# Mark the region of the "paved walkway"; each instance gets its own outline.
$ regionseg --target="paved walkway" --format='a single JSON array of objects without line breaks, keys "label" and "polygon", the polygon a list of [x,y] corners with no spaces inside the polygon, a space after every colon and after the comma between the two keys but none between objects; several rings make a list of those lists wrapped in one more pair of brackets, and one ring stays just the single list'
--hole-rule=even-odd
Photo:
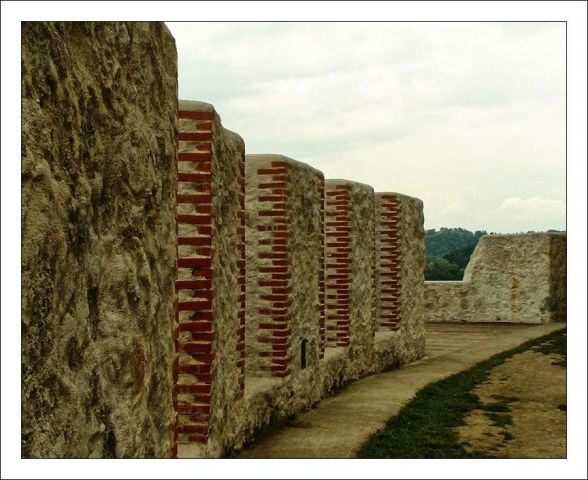
[{"label": "paved walkway", "polygon": [[428,324],[426,338],[426,356],[422,359],[398,369],[364,378],[352,384],[333,397],[322,400],[311,410],[301,414],[286,426],[255,443],[241,453],[241,458],[351,458],[372,433],[383,426],[388,419],[394,415],[422,388],[428,384],[464,370],[477,363],[497,353],[511,349],[531,339],[536,338],[565,327],[562,322],[542,325],[482,324]]}]

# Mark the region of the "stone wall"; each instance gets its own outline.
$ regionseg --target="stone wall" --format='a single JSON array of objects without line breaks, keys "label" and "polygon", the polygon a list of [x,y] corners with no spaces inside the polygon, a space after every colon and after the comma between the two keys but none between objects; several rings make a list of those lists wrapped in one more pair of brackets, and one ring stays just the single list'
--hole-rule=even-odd
[{"label": "stone wall", "polygon": [[423,356],[425,349],[424,286],[425,260],[425,245],[423,203],[420,199],[394,192],[377,192],[376,196],[376,232],[377,252],[376,297],[377,301],[376,312],[376,354],[378,363],[387,367],[403,364]]},{"label": "stone wall", "polygon": [[248,155],[246,165],[246,198],[247,218],[246,237],[247,265],[246,332],[246,370],[249,377],[284,377],[306,365],[317,363],[320,359],[322,346],[320,326],[321,321],[322,223],[321,192],[324,179],[320,172],[307,165],[280,155]]},{"label": "stone wall", "polygon": [[463,282],[425,282],[425,313],[427,321],[448,322],[500,322],[523,323],[545,323],[553,321],[565,321],[566,311],[566,234],[537,233],[539,234],[489,235],[481,238],[465,271]]},{"label": "stone wall", "polygon": [[[424,244],[422,202],[396,193],[396,202],[403,207],[395,216],[395,235],[385,243],[404,254],[394,263],[398,271],[398,311],[403,320],[391,331],[376,333],[377,305],[377,259],[388,254],[376,240],[376,232],[385,222],[377,221],[374,192],[370,186],[344,180],[325,181],[321,172],[307,165],[281,155],[247,155],[245,165],[245,330],[238,307],[242,305],[243,293],[238,265],[242,249],[238,239],[242,232],[239,173],[243,152],[241,142],[233,143],[222,129],[212,106],[196,102],[180,102],[178,211],[180,284],[192,291],[179,294],[180,333],[183,324],[191,326],[199,308],[206,310],[210,330],[203,337],[178,335],[179,364],[175,371],[182,372],[183,364],[195,369],[208,362],[205,376],[176,375],[176,393],[193,384],[195,390],[178,402],[177,456],[184,458],[218,457],[229,450],[239,450],[267,426],[309,407],[357,378],[420,358],[424,353],[423,304]],[[183,238],[209,235],[211,244],[224,224],[222,236],[236,239],[218,258],[223,260],[215,265],[216,250],[184,250]],[[223,208],[194,225],[190,215],[204,215],[195,192],[182,192],[187,187],[209,194],[206,201],[214,205],[216,196],[230,189],[236,196],[222,198]],[[211,277],[235,278],[232,285],[203,286],[202,292],[191,290],[197,268],[207,268],[212,261]],[[208,167],[184,172],[183,162],[207,161],[212,157],[211,174],[204,177],[183,176],[208,174]],[[337,324],[344,325],[345,342],[335,334]],[[221,171],[228,180],[221,184],[214,179]],[[197,229],[212,222],[216,225],[202,233]],[[199,263],[183,264],[182,259],[202,259]],[[192,195],[188,206],[181,206],[185,195]],[[214,162],[218,151],[226,152],[221,161]],[[212,128],[207,123],[206,111],[212,120]],[[197,361],[200,354],[211,356]]]},{"label": "stone wall", "polygon": [[22,457],[168,457],[172,439],[172,336],[176,245],[175,216],[177,81],[176,51],[173,37],[162,23],[22,22]]},{"label": "stone wall", "polygon": [[373,355],[376,305],[375,298],[375,210],[373,188],[364,184],[342,180],[327,180],[325,184],[326,205],[325,224],[325,234],[326,242],[325,251],[326,291],[326,346],[330,348],[339,348],[350,347],[349,354],[360,370],[364,368],[363,363]]},{"label": "stone wall", "polygon": [[[310,406],[358,377],[419,358],[424,349],[421,310],[424,261],[422,203],[401,195],[402,215],[394,213],[394,228],[385,245],[403,256],[394,259],[396,318],[392,331],[375,333],[379,300],[377,262],[391,255],[376,239],[386,222],[376,218],[375,194],[370,186],[344,180],[329,181],[329,214],[325,219],[326,186],[322,171],[280,155],[246,155],[243,139],[225,129],[211,104],[181,100],[178,111],[175,44],[166,27],[158,23],[23,23],[23,163],[22,440],[24,457],[216,457],[246,444],[264,427]],[[330,314],[327,333],[326,302]]]},{"label": "stone wall", "polygon": [[178,292],[177,326],[175,335],[177,355],[174,366],[174,403],[177,411],[174,455],[189,456],[197,454],[210,439],[213,444],[225,425],[226,409],[244,394],[245,285],[244,244],[244,142],[239,136],[223,128],[220,118],[212,106],[202,102],[180,101],[179,106],[177,212],[178,244],[178,279],[175,286]]}]

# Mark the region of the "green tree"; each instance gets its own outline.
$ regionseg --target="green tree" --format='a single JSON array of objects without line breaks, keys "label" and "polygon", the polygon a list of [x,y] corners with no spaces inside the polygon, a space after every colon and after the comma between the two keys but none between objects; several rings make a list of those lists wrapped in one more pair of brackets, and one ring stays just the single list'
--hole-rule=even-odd
[{"label": "green tree", "polygon": [[444,258],[440,257],[428,262],[426,266],[425,277],[426,280],[462,280],[464,269]]},{"label": "green tree", "polygon": [[425,235],[427,267],[425,276],[426,280],[461,280],[465,269],[472,253],[480,238],[488,233],[484,230],[480,230],[473,232],[463,228],[442,228],[438,230],[433,229],[426,230]]},{"label": "green tree", "polygon": [[473,232],[463,228],[442,228],[438,230],[434,229],[426,229],[425,236],[427,259],[431,260],[435,258],[442,257],[457,250],[467,247],[475,247],[480,237],[487,234],[485,230]]},{"label": "green tree", "polygon": [[441,257],[456,265],[461,269],[464,270],[469,262],[472,253],[476,246],[477,245],[473,244],[453,251]]}]

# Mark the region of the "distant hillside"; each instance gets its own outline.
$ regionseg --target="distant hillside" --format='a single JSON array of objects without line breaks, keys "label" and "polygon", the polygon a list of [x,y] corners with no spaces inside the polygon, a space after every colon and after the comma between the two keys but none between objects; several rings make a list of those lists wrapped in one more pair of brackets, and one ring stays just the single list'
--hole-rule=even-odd
[{"label": "distant hillside", "polygon": [[430,229],[425,231],[426,258],[427,262],[425,276],[425,280],[462,280],[464,271],[469,261],[470,256],[478,242],[480,238],[488,233],[485,231],[478,231],[472,232],[463,228],[441,228],[440,230]]},{"label": "distant hillside", "polygon": [[440,230],[432,229],[426,230],[425,235],[427,261],[435,258],[442,257],[455,251],[476,245],[480,237],[487,234],[486,230],[473,232],[463,228],[441,228]]},{"label": "distant hillside", "polygon": [[[485,231],[477,231],[473,232],[463,228],[442,228],[438,230],[434,229],[425,230],[426,258],[426,263],[425,280],[462,280],[465,269],[469,261],[471,255],[481,237],[489,233]],[[546,232],[553,233],[565,233],[565,231],[550,229]],[[537,233],[534,231],[529,231],[525,233]]]}]

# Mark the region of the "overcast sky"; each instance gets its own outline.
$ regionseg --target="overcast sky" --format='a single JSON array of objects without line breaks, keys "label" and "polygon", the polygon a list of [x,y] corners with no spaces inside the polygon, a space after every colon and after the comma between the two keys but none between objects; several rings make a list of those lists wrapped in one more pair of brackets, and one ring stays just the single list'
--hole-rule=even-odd
[{"label": "overcast sky", "polygon": [[322,169],[326,178],[343,178],[371,184],[376,191],[396,191],[418,197],[425,202],[425,228],[460,227],[506,233],[532,230],[565,229],[565,25],[558,23],[167,23],[177,43],[180,98],[213,103],[225,126],[243,136],[247,153],[280,153]]}]

